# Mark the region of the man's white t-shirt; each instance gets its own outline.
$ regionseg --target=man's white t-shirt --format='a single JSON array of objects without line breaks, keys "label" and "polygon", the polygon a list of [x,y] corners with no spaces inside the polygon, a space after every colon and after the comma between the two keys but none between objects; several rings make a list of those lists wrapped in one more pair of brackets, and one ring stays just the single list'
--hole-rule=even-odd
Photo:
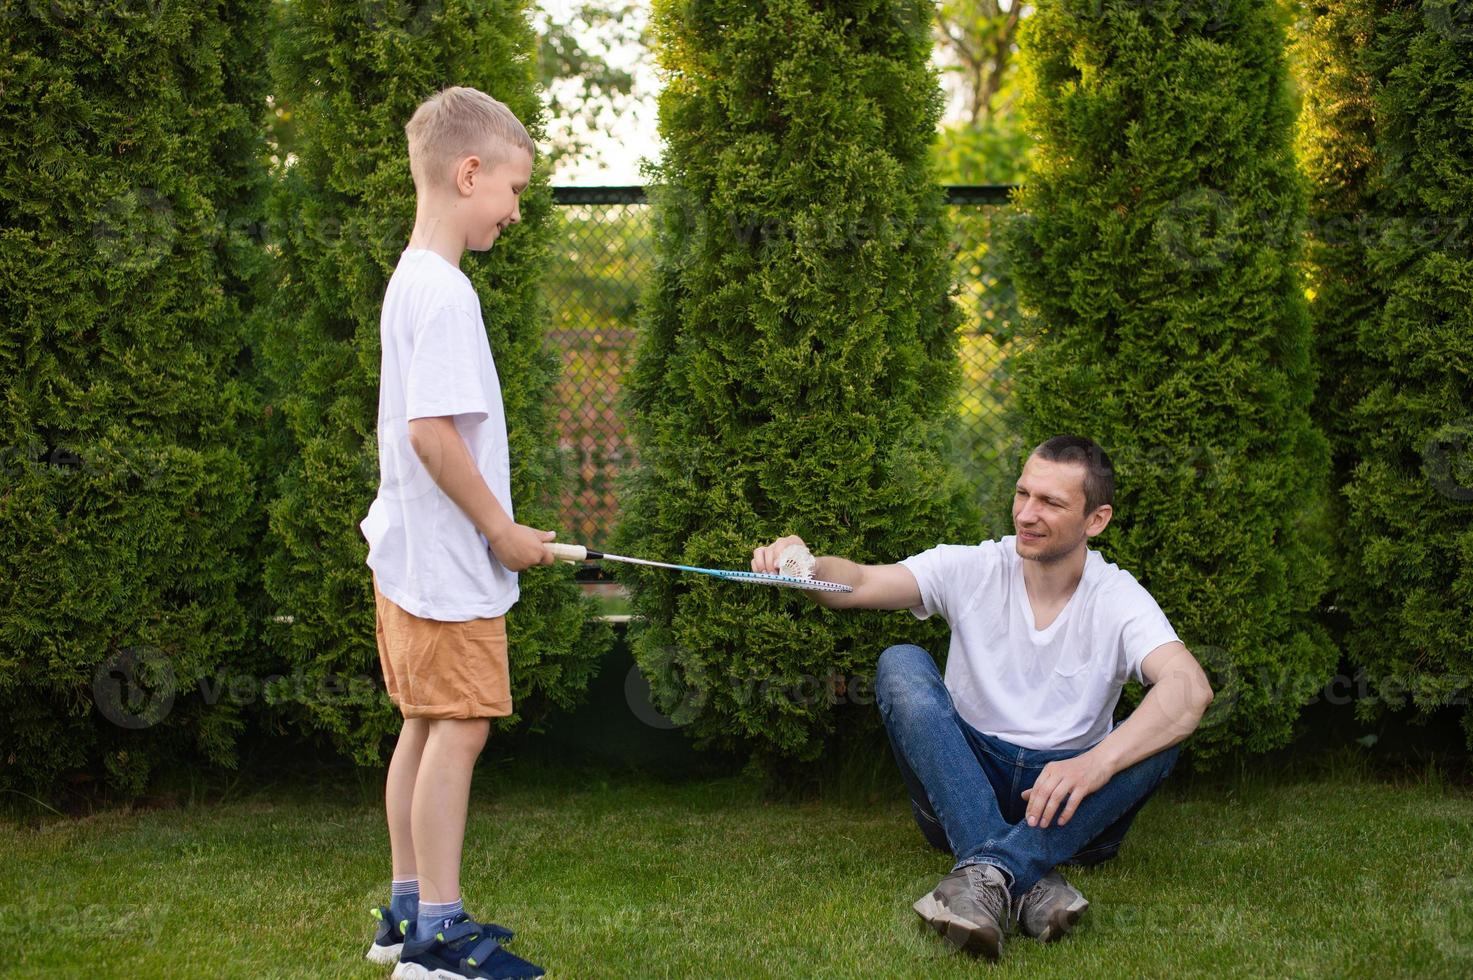
[{"label": "man's white t-shirt", "polygon": [[377,433],[381,481],[377,496],[360,527],[369,544],[368,563],[384,596],[415,616],[446,622],[501,616],[518,600],[518,577],[495,559],[474,523],[435,483],[409,443],[408,422],[415,418],[451,416],[486,484],[508,515],[512,515],[509,455],[500,385],[474,287],[461,270],[433,251],[414,249],[404,251],[388,283],[381,316],[381,375]]},{"label": "man's white t-shirt", "polygon": [[1017,554],[1014,535],[975,546],[942,545],[901,561],[918,582],[922,604],[911,611],[920,619],[939,613],[952,629],[944,682],[962,719],[979,731],[1030,749],[1088,749],[1109,734],[1121,688],[1128,679],[1142,680],[1141,664],[1152,651],[1179,638],[1154,599],[1131,575],[1090,549],[1081,579],[1066,606],[1046,629],[1038,630],[1023,580],[1024,560]]}]

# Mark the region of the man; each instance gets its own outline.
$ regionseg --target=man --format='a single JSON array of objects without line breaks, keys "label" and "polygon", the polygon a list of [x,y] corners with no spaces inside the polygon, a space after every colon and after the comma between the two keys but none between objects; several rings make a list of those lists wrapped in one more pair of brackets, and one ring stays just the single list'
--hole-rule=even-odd
[{"label": "man", "polygon": [[[1026,934],[1046,942],[1058,939],[1075,924],[1089,903],[1054,869],[1062,863],[1094,864],[1114,856],[1135,814],[1172,769],[1179,743],[1196,728],[1213,695],[1207,678],[1148,592],[1132,577],[1086,545],[1111,522],[1114,485],[1111,461],[1095,443],[1081,436],[1058,436],[1034,449],[1017,482],[1013,510],[1015,535],[973,546],[942,545],[893,565],[862,565],[831,555],[816,559],[815,578],[852,585],[853,593],[809,593],[827,608],[909,609],[920,619],[939,612],[952,629],[944,682],[929,654],[914,645],[891,646],[879,657],[876,698],[921,830],[930,843],[955,855],[955,867],[913,908],[933,929],[966,952],[997,959],[1010,919]],[[1111,723],[1122,685],[1133,677],[1150,687],[1140,706],[1117,728]],[[775,572],[784,550],[803,541],[790,535],[753,552],[753,571]]]}]

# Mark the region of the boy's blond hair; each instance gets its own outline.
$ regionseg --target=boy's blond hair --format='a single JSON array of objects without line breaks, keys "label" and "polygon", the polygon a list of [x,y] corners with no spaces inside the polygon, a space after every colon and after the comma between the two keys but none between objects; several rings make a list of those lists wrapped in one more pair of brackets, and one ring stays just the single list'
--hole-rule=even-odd
[{"label": "boy's blond hair", "polygon": [[474,88],[457,86],[444,89],[421,104],[405,126],[412,175],[417,189],[422,190],[450,182],[452,165],[467,156],[480,156],[486,166],[492,167],[506,159],[511,149],[519,147],[535,158],[535,146],[523,124],[505,104]]}]

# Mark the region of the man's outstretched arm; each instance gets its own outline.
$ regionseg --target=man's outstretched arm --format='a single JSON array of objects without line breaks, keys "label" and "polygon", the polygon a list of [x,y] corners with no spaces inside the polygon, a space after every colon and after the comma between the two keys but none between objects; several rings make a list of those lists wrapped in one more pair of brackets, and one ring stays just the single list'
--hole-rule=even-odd
[{"label": "man's outstretched arm", "polygon": [[1026,818],[1030,825],[1049,826],[1057,812],[1059,824],[1066,824],[1085,797],[1101,788],[1117,773],[1187,738],[1196,728],[1214,696],[1206,675],[1189,650],[1181,642],[1170,642],[1155,649],[1142,661],[1141,672],[1150,689],[1134,712],[1094,747],[1078,756],[1046,765],[1032,788],[1022,795],[1028,802]]},{"label": "man's outstretched arm", "polygon": [[[913,574],[902,565],[862,565],[837,556],[817,557],[814,575],[817,579],[851,586],[854,592],[842,593],[812,591],[807,593],[819,604],[832,609],[854,608],[888,610],[908,609],[921,605],[920,589]],[[751,567],[754,572],[778,573],[780,556],[787,547],[795,545],[807,548],[801,538],[789,535],[778,539],[768,545],[754,550]]]}]

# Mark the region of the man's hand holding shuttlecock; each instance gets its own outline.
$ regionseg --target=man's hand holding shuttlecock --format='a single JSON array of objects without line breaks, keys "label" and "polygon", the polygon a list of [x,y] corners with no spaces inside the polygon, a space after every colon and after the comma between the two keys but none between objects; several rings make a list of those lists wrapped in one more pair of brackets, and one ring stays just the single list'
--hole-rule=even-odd
[{"label": "man's hand holding shuttlecock", "polygon": [[755,550],[751,568],[754,572],[783,575],[795,578],[812,579],[815,573],[816,560],[802,539],[793,534],[776,540],[770,545]]}]

